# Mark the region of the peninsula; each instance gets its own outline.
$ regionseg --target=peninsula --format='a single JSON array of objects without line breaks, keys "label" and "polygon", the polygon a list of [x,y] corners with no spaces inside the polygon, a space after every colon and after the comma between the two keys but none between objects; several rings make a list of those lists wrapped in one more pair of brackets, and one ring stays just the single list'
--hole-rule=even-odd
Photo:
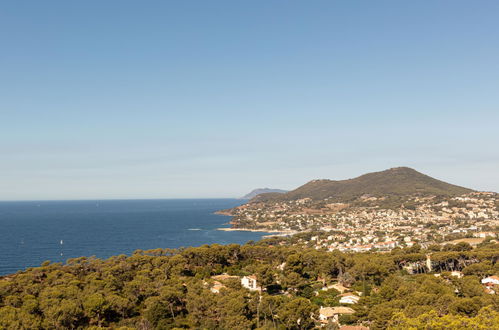
[{"label": "peninsula", "polygon": [[417,243],[428,245],[459,239],[483,239],[497,236],[499,221],[499,195],[494,192],[481,192],[451,184],[438,180],[407,167],[398,167],[379,172],[369,173],[352,179],[335,181],[331,180],[314,180],[286,193],[280,194],[266,193],[257,195],[247,203],[229,210],[221,210],[219,214],[232,216],[230,223],[234,229],[248,230],[275,231],[293,233],[309,233],[302,238],[301,243],[330,250],[338,249],[342,251],[390,250],[396,247],[409,247]]}]

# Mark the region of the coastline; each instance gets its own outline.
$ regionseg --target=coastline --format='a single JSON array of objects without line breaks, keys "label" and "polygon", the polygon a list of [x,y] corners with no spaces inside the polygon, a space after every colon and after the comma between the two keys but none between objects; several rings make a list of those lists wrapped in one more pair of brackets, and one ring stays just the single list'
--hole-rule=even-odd
[{"label": "coastline", "polygon": [[[291,236],[299,232],[296,231],[288,230],[282,230],[260,229],[246,228],[242,227],[240,228],[230,227],[220,227],[215,230],[229,232],[236,231],[257,232],[268,233],[261,238],[281,237],[290,235]],[[224,210],[215,211],[214,214],[234,217],[230,209]],[[233,225],[232,220],[227,224]]]},{"label": "coastline", "polygon": [[227,232],[234,231],[241,231],[256,232],[275,233],[283,233],[282,231],[274,230],[257,229],[243,228],[224,227],[221,227],[216,229],[216,230],[223,231],[229,231]]},{"label": "coastline", "polygon": [[221,210],[213,212],[213,214],[220,215],[229,216],[233,216],[230,211],[231,210]]},{"label": "coastline", "polygon": [[293,235],[297,233],[296,231],[292,231],[272,230],[260,229],[242,228],[222,227],[215,230],[231,232],[232,231],[239,231],[258,232],[267,233],[270,235],[266,235],[262,237],[269,238],[267,237],[282,236]]}]

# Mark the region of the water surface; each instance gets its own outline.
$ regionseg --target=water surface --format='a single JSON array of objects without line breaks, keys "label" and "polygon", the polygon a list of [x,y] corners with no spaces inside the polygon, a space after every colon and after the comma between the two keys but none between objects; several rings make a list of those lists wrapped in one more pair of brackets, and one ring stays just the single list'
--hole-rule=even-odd
[{"label": "water surface", "polygon": [[129,254],[138,249],[174,248],[216,243],[224,244],[233,243],[242,244],[250,240],[258,240],[266,233],[244,232],[226,232],[215,229],[228,226],[229,217],[212,214],[217,210],[234,207],[242,203],[238,199],[171,199],[169,200],[117,200],[95,201],[54,201],[0,202],[0,275],[12,273],[24,268],[40,265],[43,261],[64,262],[69,258],[94,255],[101,258],[105,258],[120,254]]}]

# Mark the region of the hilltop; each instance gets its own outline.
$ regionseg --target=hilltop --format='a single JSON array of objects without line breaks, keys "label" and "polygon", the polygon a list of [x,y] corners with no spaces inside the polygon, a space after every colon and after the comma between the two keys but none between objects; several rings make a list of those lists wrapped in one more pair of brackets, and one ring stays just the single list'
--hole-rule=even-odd
[{"label": "hilltop", "polygon": [[261,194],[282,194],[288,192],[287,190],[278,189],[266,188],[258,188],[251,191],[251,192],[240,198],[241,199],[251,199]]},{"label": "hilltop", "polygon": [[394,195],[398,196],[417,195],[423,195],[456,196],[472,192],[473,190],[444,182],[433,178],[408,167],[398,167],[382,171],[365,174],[353,179],[341,180],[313,180],[295,189],[284,194],[261,194],[254,198],[251,202],[283,201],[289,201],[307,198],[314,200],[323,200],[328,198],[338,201],[348,201],[359,197],[363,195],[378,196]]}]

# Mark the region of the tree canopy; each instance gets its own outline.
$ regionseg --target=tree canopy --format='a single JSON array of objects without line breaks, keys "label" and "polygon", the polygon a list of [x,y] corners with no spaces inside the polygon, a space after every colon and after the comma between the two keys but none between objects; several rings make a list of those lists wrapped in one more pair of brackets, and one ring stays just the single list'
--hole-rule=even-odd
[{"label": "tree canopy", "polygon": [[[45,262],[40,266],[0,278],[0,329],[78,329],[87,328],[144,329],[196,328],[215,329],[310,329],[319,325],[318,313],[321,306],[339,306],[339,292],[334,289],[326,290],[325,286],[338,282],[362,297],[354,307],[355,314],[341,317],[340,322],[344,324],[362,324],[374,329],[430,329],[424,324],[432,324],[431,329],[445,329],[464,328],[491,329],[498,324],[498,296],[485,293],[479,279],[498,272],[498,244],[490,243],[471,250],[463,245],[443,251],[415,249],[396,249],[389,253],[343,253],[274,245],[262,242],[249,245],[215,245],[183,249],[159,249],[147,251],[137,251],[131,256],[115,256],[105,260],[89,257],[71,259],[65,264]],[[236,277],[224,280],[218,294],[210,290],[215,282],[212,276],[224,273],[234,276],[255,275],[262,291],[250,291],[243,287]],[[424,265],[427,254],[431,254],[433,270],[440,273],[438,277],[422,266],[415,274],[409,274],[404,267],[409,263]],[[462,270],[463,278],[452,277],[450,271]]]}]

